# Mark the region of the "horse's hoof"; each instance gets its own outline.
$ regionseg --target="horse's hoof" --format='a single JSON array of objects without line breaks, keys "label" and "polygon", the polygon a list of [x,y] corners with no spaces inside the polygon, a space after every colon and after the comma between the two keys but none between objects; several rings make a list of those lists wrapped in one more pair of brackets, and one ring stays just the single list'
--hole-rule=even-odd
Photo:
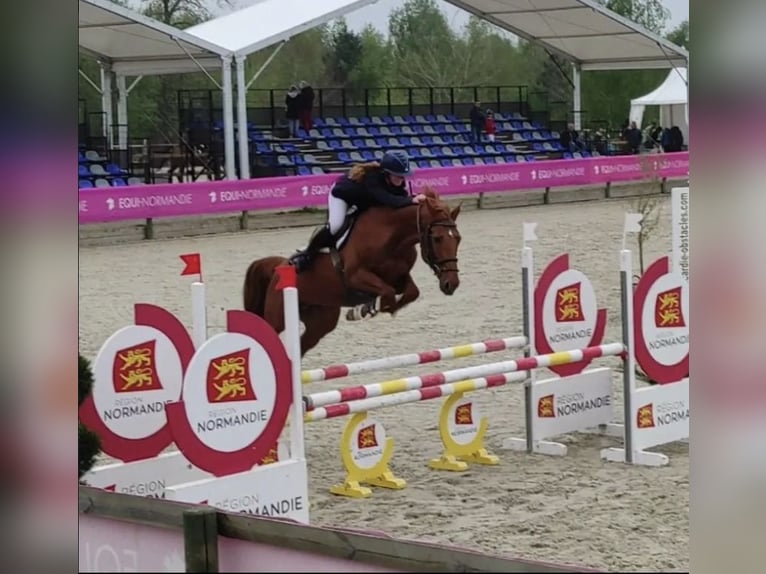
[{"label": "horse's hoof", "polygon": [[378,311],[376,308],[370,305],[362,304],[364,305],[359,305],[348,310],[346,316],[347,321],[358,321],[367,318],[371,318],[377,315]]}]

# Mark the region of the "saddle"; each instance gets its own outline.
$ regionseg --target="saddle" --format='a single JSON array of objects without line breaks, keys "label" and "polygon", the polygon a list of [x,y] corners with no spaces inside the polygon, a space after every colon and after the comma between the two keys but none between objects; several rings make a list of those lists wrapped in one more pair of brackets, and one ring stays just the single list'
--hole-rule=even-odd
[{"label": "saddle", "polygon": [[351,232],[360,214],[356,206],[352,206],[347,212],[344,222],[336,235],[336,239],[334,247],[321,249],[320,252],[330,253],[335,265],[335,258],[337,257],[339,262],[339,252],[347,242],[351,234]]},{"label": "saddle", "polygon": [[[356,206],[352,206],[347,213],[343,224],[335,236],[335,243],[333,246],[320,249],[320,253],[328,253],[334,268],[339,275],[342,283],[345,285],[345,272],[340,252],[349,239],[360,213]],[[368,304],[375,299],[374,295],[346,288],[345,304],[354,307],[360,305]],[[304,253],[300,251],[289,258],[294,265],[301,267],[302,260]],[[314,230],[312,237],[322,229],[322,227],[319,227]]]}]

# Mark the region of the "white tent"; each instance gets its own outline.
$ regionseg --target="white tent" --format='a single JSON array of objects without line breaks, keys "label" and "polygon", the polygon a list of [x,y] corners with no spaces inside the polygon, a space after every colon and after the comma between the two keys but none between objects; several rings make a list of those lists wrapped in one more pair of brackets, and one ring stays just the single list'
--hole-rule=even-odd
[{"label": "white tent", "polygon": [[688,79],[687,68],[676,68],[671,70],[663,83],[653,91],[641,97],[631,100],[630,120],[635,122],[640,128],[646,106],[660,106],[660,126],[665,127],[678,126],[684,136],[684,141],[688,141]]}]

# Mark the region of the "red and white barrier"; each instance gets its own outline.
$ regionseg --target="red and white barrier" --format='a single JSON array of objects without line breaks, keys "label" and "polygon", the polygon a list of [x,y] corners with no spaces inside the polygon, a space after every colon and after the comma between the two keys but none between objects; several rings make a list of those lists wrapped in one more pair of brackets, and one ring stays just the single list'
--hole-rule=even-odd
[{"label": "red and white barrier", "polygon": [[377,396],[365,399],[353,400],[316,408],[305,414],[306,422],[313,422],[393,406],[445,397],[455,394],[490,388],[494,388],[515,382],[523,382],[527,376],[525,371],[492,375],[474,379],[470,379],[434,386],[426,386],[412,390]]},{"label": "red and white barrier", "polygon": [[480,342],[420,352],[342,364],[337,364],[322,368],[303,371],[301,377],[303,384],[348,377],[355,375],[395,368],[404,367],[480,355],[514,349],[522,349],[527,343],[526,337],[516,336],[507,338],[486,340]]},{"label": "red and white barrier", "polygon": [[357,386],[311,394],[303,397],[309,411],[323,406],[392,394],[413,390],[432,387],[476,377],[523,371],[589,361],[599,357],[621,355],[624,350],[622,343],[613,343],[580,349],[475,366],[426,375],[398,379],[375,384]]}]

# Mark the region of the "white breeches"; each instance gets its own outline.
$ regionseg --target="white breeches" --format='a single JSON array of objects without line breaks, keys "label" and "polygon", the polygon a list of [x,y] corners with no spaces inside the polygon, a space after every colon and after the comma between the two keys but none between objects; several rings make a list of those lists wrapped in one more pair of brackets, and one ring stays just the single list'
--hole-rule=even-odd
[{"label": "white breeches", "polygon": [[328,224],[330,233],[335,234],[341,229],[345,220],[348,210],[348,205],[345,201],[330,194],[328,200]]}]

